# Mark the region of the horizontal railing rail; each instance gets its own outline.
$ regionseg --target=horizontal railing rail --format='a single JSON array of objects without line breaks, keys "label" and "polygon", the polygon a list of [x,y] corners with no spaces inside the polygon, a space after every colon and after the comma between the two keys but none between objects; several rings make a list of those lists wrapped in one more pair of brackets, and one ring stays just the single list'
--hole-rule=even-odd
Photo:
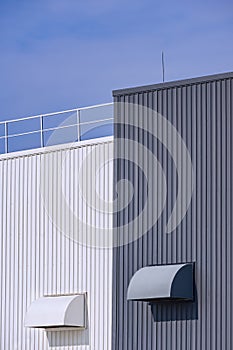
[{"label": "horizontal railing rail", "polygon": [[[2,154],[21,150],[44,147],[56,144],[62,144],[64,143],[105,136],[109,136],[113,134],[113,103],[107,103],[98,105],[61,111],[50,113],[8,120],[0,122],[0,153]],[[55,125],[46,125],[47,122],[55,121]],[[25,128],[30,130],[24,130]]]}]

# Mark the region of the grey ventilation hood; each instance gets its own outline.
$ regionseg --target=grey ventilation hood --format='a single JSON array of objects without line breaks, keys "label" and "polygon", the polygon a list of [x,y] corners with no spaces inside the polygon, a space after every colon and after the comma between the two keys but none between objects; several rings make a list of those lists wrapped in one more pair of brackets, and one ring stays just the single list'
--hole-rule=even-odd
[{"label": "grey ventilation hood", "polygon": [[127,300],[145,301],[150,302],[150,301],[177,300],[193,300],[193,263],[187,263],[185,264],[177,264],[153,266],[149,266],[142,268],[135,273],[132,278],[130,282],[128,287]]}]

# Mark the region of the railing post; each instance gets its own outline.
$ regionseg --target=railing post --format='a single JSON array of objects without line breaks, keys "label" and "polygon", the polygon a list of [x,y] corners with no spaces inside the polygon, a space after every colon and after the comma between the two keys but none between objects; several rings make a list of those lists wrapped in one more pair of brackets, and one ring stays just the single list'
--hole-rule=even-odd
[{"label": "railing post", "polygon": [[41,147],[44,147],[43,136],[43,117],[44,116],[40,115],[40,139]]},{"label": "railing post", "polygon": [[8,153],[8,124],[9,123],[5,122],[5,153]]},{"label": "railing post", "polygon": [[77,113],[77,136],[79,142],[81,139],[80,124],[80,111],[78,108]]}]

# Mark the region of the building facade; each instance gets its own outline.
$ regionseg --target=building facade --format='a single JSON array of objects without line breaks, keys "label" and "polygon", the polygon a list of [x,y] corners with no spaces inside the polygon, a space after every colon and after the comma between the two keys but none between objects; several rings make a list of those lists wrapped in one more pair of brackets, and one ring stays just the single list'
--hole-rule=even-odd
[{"label": "building facade", "polygon": [[[119,235],[128,236],[128,223],[136,217],[145,208],[145,214],[140,223],[140,228],[133,226],[137,238],[128,244],[121,245],[114,251],[113,266],[113,350],[135,349],[142,350],[192,350],[200,349],[207,350],[232,349],[233,345],[232,331],[233,327],[233,240],[232,236],[233,226],[233,145],[232,141],[233,129],[233,73],[214,76],[117,91],[114,92],[117,148],[115,150],[115,158],[130,158],[131,162],[123,162],[119,159],[115,173],[115,181],[120,181],[124,176],[131,182],[135,190],[133,199],[125,210],[117,213],[114,224],[118,227]],[[176,302],[171,301],[151,303],[140,301],[127,301],[127,291],[131,278],[140,268],[151,265],[162,265],[186,263],[194,263],[194,297],[192,301]],[[147,159],[145,149],[152,153],[161,165],[162,171]],[[149,221],[154,216],[158,219],[151,226]],[[154,194],[150,201],[149,190]],[[163,190],[164,197],[157,194]],[[162,201],[162,210],[158,211]]]},{"label": "building facade", "polygon": [[[10,135],[10,123],[0,124],[0,144],[3,148],[0,158],[0,221],[1,225],[0,240],[0,349],[18,350],[78,350],[197,350],[231,350],[233,346],[233,219],[233,72],[213,76],[114,91],[114,123],[109,113],[81,110],[66,112],[59,127],[45,126],[45,119],[39,115],[39,130],[25,133],[31,135],[37,133],[39,145],[27,150],[12,147],[10,139],[23,136],[22,129]],[[83,296],[83,304],[66,304],[66,297],[73,299]],[[114,124],[114,135],[109,137],[109,122]],[[81,321],[76,315],[85,315]]]},{"label": "building facade", "polygon": [[[79,185],[85,191],[86,184],[81,180],[80,165],[89,153],[93,167],[87,170],[90,172],[95,171],[94,166],[99,154],[107,159],[113,151],[113,141],[112,137],[101,139],[83,141],[69,145],[52,146],[47,148],[13,153],[1,156],[0,164],[1,200],[0,208],[1,232],[0,238],[1,254],[0,264],[1,278],[0,296],[1,300],[0,317],[1,332],[0,349],[18,350],[77,349],[111,349],[112,299],[112,249],[100,249],[85,240],[90,232],[92,225],[97,225],[99,219],[104,227],[112,226],[112,214],[99,214],[94,210],[83,200],[79,191]],[[46,295],[68,295],[78,293],[86,293],[86,312],[85,329],[80,330],[67,328],[60,331],[52,329],[30,328],[25,327],[25,317],[30,306],[33,302]],[[112,197],[113,169],[111,163],[107,163],[102,173],[106,183],[99,181],[98,191],[108,202]],[[45,319],[49,318],[54,310],[46,309],[42,310],[45,314]],[[66,203],[69,203],[69,212],[66,211]],[[88,221],[90,226],[85,225]]]}]

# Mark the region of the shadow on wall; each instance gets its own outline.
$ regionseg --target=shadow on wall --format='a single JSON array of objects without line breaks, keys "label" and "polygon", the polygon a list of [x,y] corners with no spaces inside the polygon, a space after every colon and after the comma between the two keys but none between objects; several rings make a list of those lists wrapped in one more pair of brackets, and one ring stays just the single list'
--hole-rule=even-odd
[{"label": "shadow on wall", "polygon": [[89,345],[89,329],[86,329],[82,330],[77,330],[57,331],[49,331],[47,332],[47,336],[49,344],[49,346],[51,349],[55,348],[75,346],[84,345]]},{"label": "shadow on wall", "polygon": [[150,306],[151,306],[151,310],[154,322],[162,322],[182,320],[194,320],[198,319],[198,303],[197,290],[195,285],[194,287],[194,300],[192,301],[186,301],[182,302],[178,301],[173,302],[175,301],[169,302],[171,301],[161,302],[151,303]]}]

